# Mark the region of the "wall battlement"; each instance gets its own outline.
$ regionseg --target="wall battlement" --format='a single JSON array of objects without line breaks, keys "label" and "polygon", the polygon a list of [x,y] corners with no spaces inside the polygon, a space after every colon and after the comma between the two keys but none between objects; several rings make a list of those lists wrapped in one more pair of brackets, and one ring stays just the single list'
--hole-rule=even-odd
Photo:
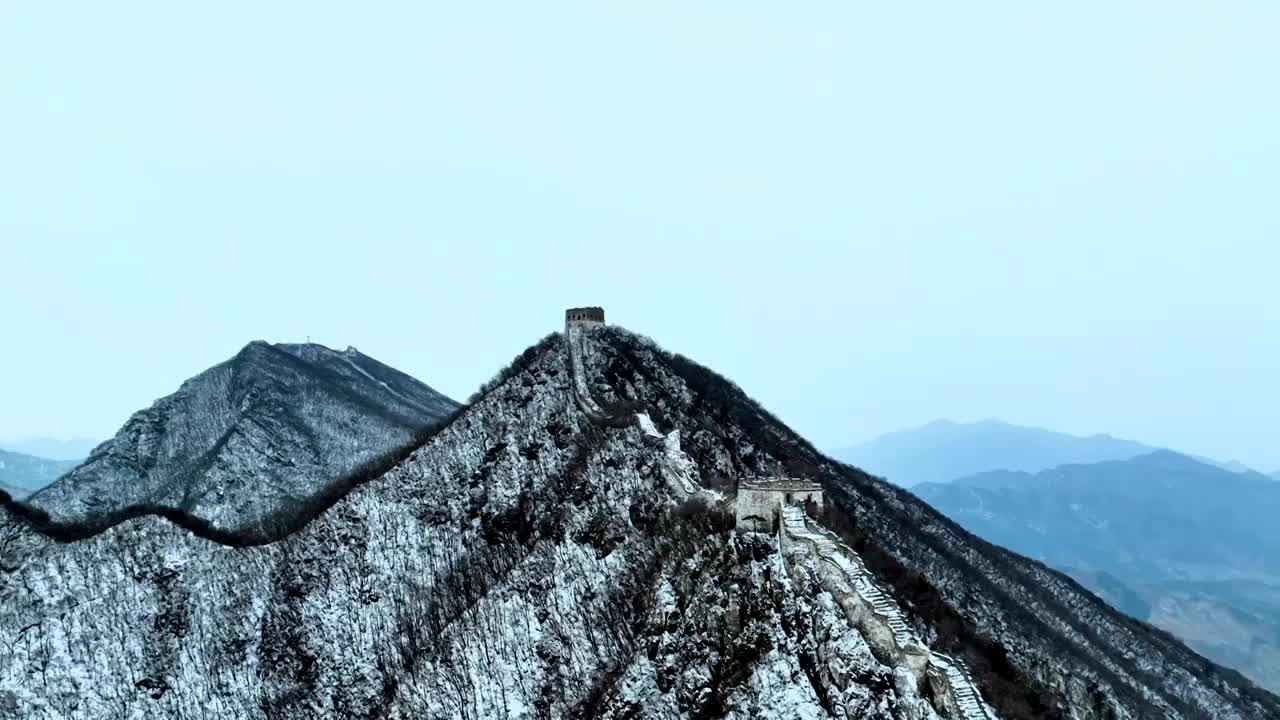
[{"label": "wall battlement", "polygon": [[603,307],[593,306],[589,307],[570,308],[566,310],[565,317],[566,323],[580,323],[605,324],[605,316]]},{"label": "wall battlement", "polygon": [[822,493],[823,487],[819,484],[806,478],[755,476],[748,476],[740,479],[738,483],[739,488],[744,488],[754,490],[767,490],[788,491],[804,493],[808,492]]}]

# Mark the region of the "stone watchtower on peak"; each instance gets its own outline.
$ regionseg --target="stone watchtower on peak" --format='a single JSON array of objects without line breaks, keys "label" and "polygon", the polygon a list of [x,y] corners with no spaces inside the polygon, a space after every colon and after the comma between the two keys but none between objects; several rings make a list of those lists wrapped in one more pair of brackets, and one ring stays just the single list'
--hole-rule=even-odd
[{"label": "stone watchtower on peak", "polygon": [[587,325],[601,325],[605,324],[605,317],[603,307],[593,306],[595,307],[587,307],[571,308],[566,310],[565,317],[566,323],[573,323]]}]

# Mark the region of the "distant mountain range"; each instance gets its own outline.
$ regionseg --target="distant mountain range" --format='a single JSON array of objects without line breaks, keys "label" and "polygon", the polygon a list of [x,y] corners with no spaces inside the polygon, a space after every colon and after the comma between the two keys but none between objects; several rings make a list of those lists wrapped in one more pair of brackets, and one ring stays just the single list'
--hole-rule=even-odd
[{"label": "distant mountain range", "polygon": [[833,457],[905,487],[927,482],[947,482],[958,477],[991,470],[1006,470],[1034,472],[1066,464],[1128,459],[1158,449],[1143,444],[1106,435],[1079,437],[1038,428],[1018,426],[995,420],[967,423],[938,420],[922,427],[889,433],[866,443],[832,453]]},{"label": "distant mountain range", "polygon": [[77,464],[75,461],[57,461],[4,450],[0,450],[0,489],[6,492],[12,497],[21,498],[44,487]]},{"label": "distant mountain range", "polygon": [[98,446],[85,462],[27,500],[29,506],[47,514],[53,523],[87,532],[139,512],[178,512],[225,532],[259,532],[280,517],[295,516],[299,507],[322,497],[365,465],[412,444],[418,436],[450,415],[459,405],[422,383],[350,348],[340,352],[319,345],[254,342],[226,361],[184,382],[177,392],[134,414],[116,436]]},{"label": "distant mountain range", "polygon": [[[1082,437],[1034,427],[1020,426],[993,419],[970,423],[958,423],[943,419],[916,428],[892,432],[862,444],[830,453],[833,457],[905,487],[927,482],[948,482],[958,477],[994,470],[1034,472],[1069,464],[1087,464],[1112,460],[1125,460],[1162,449],[1158,447],[1102,434]],[[1252,472],[1251,468],[1235,460],[1224,462],[1198,456],[1189,457],[1234,472]]]},{"label": "distant mountain range", "polygon": [[911,490],[976,535],[1064,570],[1122,610],[1172,632],[1209,657],[1235,667],[1273,690],[1280,690],[1280,512],[1280,486],[1272,477],[1253,472],[1236,473],[1171,451],[1157,451],[1126,460],[1066,465],[1033,474],[1015,471],[990,471],[942,483],[924,483]]},{"label": "distant mountain range", "polygon": [[6,493],[12,498],[20,500],[28,496],[30,492],[24,489],[2,483],[0,483],[0,492]]},{"label": "distant mountain range", "polygon": [[36,457],[59,461],[81,461],[89,455],[99,442],[89,438],[56,439],[40,437],[16,440],[0,440],[0,449],[6,450]]}]

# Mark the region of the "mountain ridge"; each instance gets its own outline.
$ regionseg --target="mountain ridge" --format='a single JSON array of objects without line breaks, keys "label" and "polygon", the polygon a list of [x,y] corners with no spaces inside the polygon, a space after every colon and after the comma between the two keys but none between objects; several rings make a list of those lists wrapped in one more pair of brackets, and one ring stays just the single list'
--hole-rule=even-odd
[{"label": "mountain ridge", "polygon": [[23,489],[6,485],[0,482],[0,493],[14,500],[22,500],[30,493]]},{"label": "mountain ridge", "polygon": [[907,488],[925,482],[946,482],[955,478],[988,470],[1036,471],[1065,464],[1127,458],[1154,451],[1158,448],[1104,434],[1077,436],[1034,427],[1016,425],[993,419],[970,423],[958,423],[947,420],[934,421],[921,427],[891,432],[862,444],[833,452],[833,456]]},{"label": "mountain ridge", "polygon": [[178,390],[131,416],[116,436],[98,446],[86,461],[24,501],[39,523],[83,537],[114,522],[145,513],[189,515],[192,521],[229,533],[257,533],[267,537],[280,533],[271,526],[295,508],[334,494],[328,483],[345,483],[361,469],[418,442],[421,435],[456,411],[457,404],[425,385],[351,349],[343,353],[317,345],[274,345],[254,340],[229,359],[182,382]]},{"label": "mountain ridge", "polygon": [[1037,558],[1067,572],[1138,618],[1177,632],[1210,657],[1236,666],[1260,682],[1280,690],[1280,593],[1280,533],[1273,527],[1275,514],[1280,512],[1280,486],[1258,472],[1237,473],[1164,449],[1123,461],[1063,466],[1033,474],[994,471],[942,483],[927,483],[912,488],[921,498],[985,539]]},{"label": "mountain ridge", "polygon": [[[715,507],[690,507],[673,472],[691,463],[705,488],[731,487],[735,477],[785,468],[822,481],[839,511],[829,521],[891,590],[915,633],[973,667],[974,676],[1002,718],[1138,716],[1264,718],[1280,712],[1280,702],[1158,632],[1109,608],[1065,576],[977,539],[903,491],[826,458],[725,378],[624,331],[601,328],[583,334],[584,383],[605,407],[644,407],[663,442],[636,424],[601,426],[575,408],[566,344],[552,340],[523,354],[473,403],[387,473],[352,488],[341,500],[278,542],[241,549],[221,548],[157,518],[136,518],[84,541],[61,546],[0,517],[1,627],[14,630],[15,643],[0,647],[0,701],[32,717],[89,717],[109,701],[137,711],[290,718],[309,713],[445,717],[718,717],[728,712],[762,718],[825,717],[838,708],[856,718],[937,718],[903,674],[870,651],[861,636],[779,570],[781,559],[767,536],[729,531]],[[118,665],[140,669],[128,677],[86,659],[107,646],[122,654]],[[26,657],[45,651],[48,659],[39,679],[25,680]],[[95,612],[59,613],[73,598]]]}]

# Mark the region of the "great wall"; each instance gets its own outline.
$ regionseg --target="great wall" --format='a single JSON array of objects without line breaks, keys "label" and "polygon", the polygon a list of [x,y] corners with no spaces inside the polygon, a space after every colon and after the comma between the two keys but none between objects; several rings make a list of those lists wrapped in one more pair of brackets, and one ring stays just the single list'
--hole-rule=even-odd
[{"label": "great wall", "polygon": [[662,444],[664,474],[675,491],[686,498],[704,491],[698,486],[696,466],[681,449],[678,429],[666,435],[660,432],[646,411],[624,410],[611,412],[604,409],[592,395],[586,376],[584,365],[586,354],[583,333],[588,328],[602,326],[604,322],[603,309],[598,308],[577,308],[566,311],[565,336],[568,347],[574,403],[593,424],[603,427],[635,426],[648,441]]},{"label": "great wall", "polygon": [[818,576],[823,588],[832,594],[852,625],[857,627],[881,662],[907,668],[915,677],[916,683],[928,685],[935,703],[948,717],[966,720],[996,720],[995,714],[983,701],[975,683],[962,662],[929,649],[912,631],[903,613],[890,594],[882,588],[857,554],[830,531],[809,519],[800,505],[790,504],[781,507],[780,545],[789,573],[800,573],[796,556],[810,553],[820,561]]},{"label": "great wall", "polygon": [[[734,508],[740,532],[771,532],[777,527],[776,540],[787,574],[798,580],[807,572],[814,572],[821,588],[830,594],[848,621],[867,642],[876,658],[886,665],[905,669],[914,687],[925,687],[936,711],[952,720],[998,720],[962,661],[931,650],[914,632],[897,602],[881,586],[854,550],[806,514],[805,505],[820,510],[823,503],[822,487],[798,478],[741,478]],[[572,379],[572,403],[594,424],[601,427],[636,427],[647,441],[663,446],[663,465],[668,482],[679,495],[688,498],[700,493],[715,495],[699,487],[697,465],[681,450],[678,429],[666,434],[660,432],[646,411],[632,408],[608,411],[592,396],[584,364],[590,356],[584,334],[604,325],[604,310],[599,307],[567,309],[565,319],[565,335]]]}]

